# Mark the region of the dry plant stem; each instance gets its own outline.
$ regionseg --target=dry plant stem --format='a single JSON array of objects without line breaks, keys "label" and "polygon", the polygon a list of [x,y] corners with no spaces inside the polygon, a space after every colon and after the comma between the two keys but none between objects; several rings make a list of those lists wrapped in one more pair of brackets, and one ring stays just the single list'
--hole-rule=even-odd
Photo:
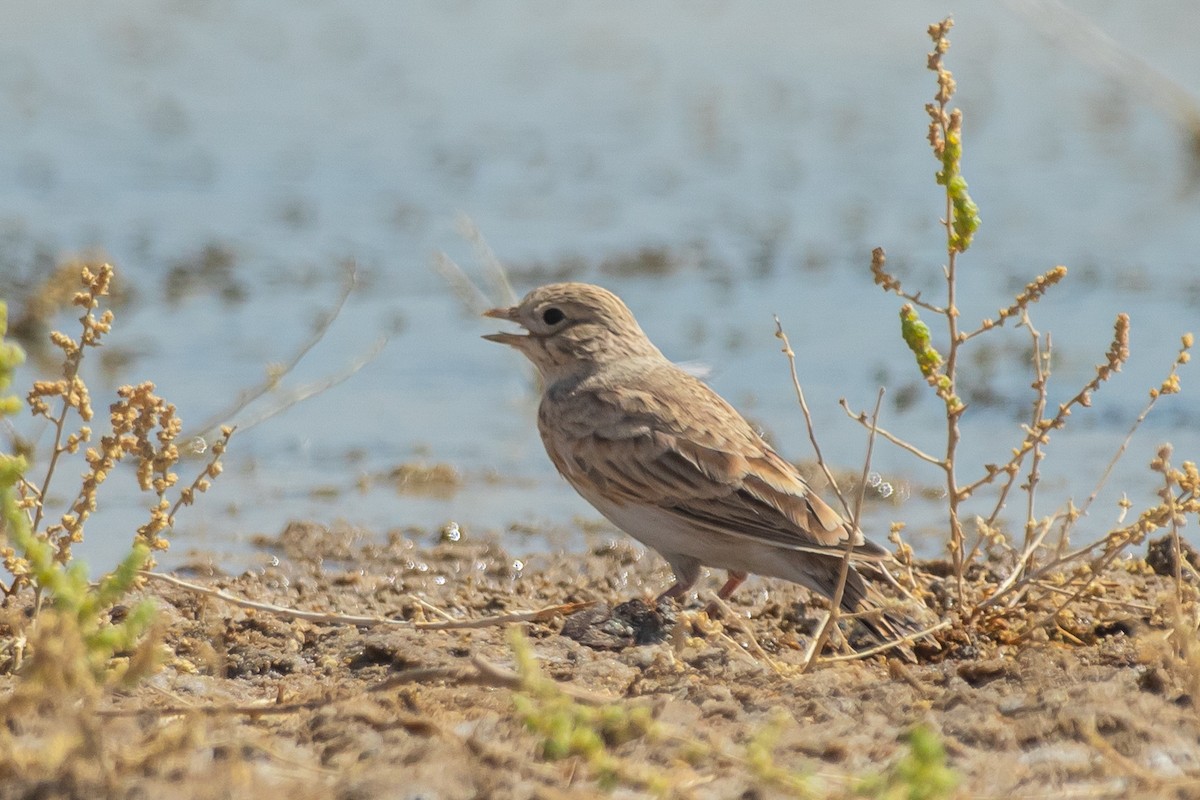
[{"label": "dry plant stem", "polygon": [[343,264],[343,278],[341,290],[332,307],[321,316],[312,334],[290,358],[282,364],[272,369],[264,381],[239,393],[231,405],[215,414],[194,431],[188,434],[187,438],[202,437],[235,416],[256,400],[275,388],[283,378],[291,372],[325,336],[342,311],[348,298],[358,284],[358,271],[354,262],[348,261]]},{"label": "dry plant stem", "polygon": [[[449,681],[456,684],[471,684],[518,690],[525,688],[525,681],[518,673],[484,659],[476,654],[471,656],[472,669],[460,667],[417,669],[406,670],[389,677],[369,688],[370,692],[386,691],[403,685],[436,681]],[[603,705],[620,702],[620,698],[556,681],[555,689],[580,702],[590,705]]]},{"label": "dry plant stem", "polygon": [[[61,410],[54,422],[54,439],[45,476],[35,491],[37,500],[31,529],[35,532],[39,531],[45,510],[44,502],[45,494],[54,475],[59,458],[66,450],[62,443],[65,422],[71,407],[64,397]],[[69,387],[76,381],[83,356],[84,343],[81,338],[79,345],[67,355],[64,364],[64,379]],[[86,328],[86,321],[93,309],[89,306],[80,318],[80,324]]]},{"label": "dry plant stem", "polygon": [[[759,658],[764,661],[779,675],[782,671],[778,664],[762,647],[749,628],[743,624],[740,618],[717,593],[711,592],[710,604],[722,611],[723,619],[730,623],[724,623],[726,627],[735,627],[747,636],[751,648]],[[737,650],[742,651],[740,645]]]},{"label": "dry plant stem", "polygon": [[[1119,600],[1097,596],[1091,600],[1100,605],[1104,605],[1144,614],[1149,614],[1159,611],[1160,607],[1155,605],[1124,600]],[[1055,594],[1063,596],[1071,596],[1072,590],[1043,581],[1036,581],[1032,583],[1037,588],[1050,594]],[[1102,585],[1112,586],[1111,582]]]},{"label": "dry plant stem", "polygon": [[866,454],[864,460],[863,471],[850,520],[850,528],[840,565],[835,591],[830,601],[830,609],[815,637],[805,660],[801,667],[801,673],[806,672],[817,663],[818,659],[831,630],[837,621],[847,581],[854,548],[854,532],[859,531],[859,522],[871,460],[875,435],[875,428],[885,390],[879,388],[877,399],[871,419],[872,428],[868,438]]},{"label": "dry plant stem", "polygon": [[265,409],[257,415],[241,422],[238,427],[244,431],[252,428],[282,413],[288,409],[344,382],[378,357],[390,339],[385,336],[376,340],[368,351],[353,361],[342,371],[329,376],[320,381],[298,388],[279,400],[275,405]]},{"label": "dry plant stem", "polygon": [[[891,433],[886,429],[876,427],[876,433],[888,441],[924,461],[940,468],[944,467],[944,462],[940,459],[926,453],[910,443]],[[839,404],[850,418],[858,422],[865,427],[871,427],[866,412],[854,412],[849,406],[845,398],[840,398]]]},{"label": "dry plant stem", "polygon": [[[980,605],[979,610],[997,602],[1005,593],[1014,591],[1018,593],[1010,600],[1010,605],[1015,604],[1036,582],[1058,570],[1081,559],[1098,549],[1105,546],[1113,547],[1117,554],[1142,533],[1134,530],[1128,530],[1116,537],[1111,534],[1088,545],[1081,547],[1076,550],[1060,556],[1028,573],[1016,584],[1003,591],[999,590]],[[1115,541],[1122,537],[1125,541]],[[1097,564],[1103,563],[1098,559]]]},{"label": "dry plant stem", "polygon": [[832,663],[859,660],[894,649],[900,646],[913,643],[933,633],[950,627],[955,622],[952,620],[944,620],[934,625],[864,650],[845,655],[829,656],[822,659],[822,663]]},{"label": "dry plant stem", "polygon": [[216,464],[224,453],[232,436],[237,429],[236,427],[227,427],[222,429],[222,438],[210,448],[211,456],[204,470],[199,472],[188,487],[181,491],[176,501],[168,513],[169,525],[173,527],[175,516],[181,507],[192,504],[197,493],[204,491],[209,480],[215,476],[214,470]]},{"label": "dry plant stem", "polygon": [[[945,472],[950,532],[950,547],[960,608],[964,601],[965,542],[959,512],[959,504],[964,498],[959,489],[956,473],[956,452],[961,435],[959,420],[966,406],[957,399],[957,366],[959,350],[965,340],[959,329],[959,311],[956,304],[957,292],[957,254],[968,246],[969,239],[959,238],[951,175],[958,167],[958,158],[946,152],[951,144],[959,142],[958,131],[961,125],[961,114],[956,109],[952,114],[947,111],[955,86],[952,76],[942,63],[942,57],[949,45],[946,35],[953,23],[949,17],[940,23],[931,26],[929,32],[934,41],[934,51],[929,54],[928,67],[938,74],[938,89],[934,103],[926,106],[931,118],[929,140],[935,155],[942,164],[938,182],[945,187],[945,208],[941,222],[946,232],[947,261],[944,270],[947,293],[945,307],[941,311],[947,325],[948,347],[945,359],[939,371],[941,377],[937,394],[946,401],[946,432],[945,455],[940,466]],[[926,375],[932,381],[934,372]]]},{"label": "dry plant stem", "polygon": [[[1140,534],[1127,536],[1125,541],[1091,564],[1089,576],[1077,590],[1071,594],[1053,611],[1027,624],[1019,633],[1017,637],[1019,641],[1025,639],[1036,629],[1057,618],[1058,614],[1076,602],[1101,576],[1108,569],[1112,563]],[[1019,587],[1023,595],[1033,585],[1032,581],[1024,581]]]},{"label": "dry plant stem", "polygon": [[[1092,491],[1079,508],[1074,518],[1082,517],[1086,514],[1100,493],[1110,477],[1116,465],[1125,454],[1135,434],[1147,417],[1156,403],[1159,396],[1153,394],[1140,414],[1131,425],[1129,430],[1102,473]],[[1067,540],[1075,519],[1069,518],[1064,520],[1064,524],[1060,534],[1060,549]]]},{"label": "dry plant stem", "polygon": [[[959,498],[964,501],[983,485],[992,483],[999,474],[1016,472],[1025,457],[1036,446],[1046,444],[1051,431],[1061,429],[1076,406],[1090,406],[1092,394],[1128,359],[1128,341],[1129,319],[1127,314],[1118,314],[1114,326],[1114,337],[1106,354],[1106,363],[1097,366],[1095,376],[1071,399],[1059,405],[1058,410],[1054,417],[1038,419],[1026,429],[1026,437],[1004,466],[988,465],[984,476],[959,490]],[[1129,435],[1106,470],[1100,482],[1084,507],[1064,517],[1064,537],[1077,518],[1083,514],[1099,492],[1101,487],[1123,452],[1133,434],[1132,429]],[[1135,423],[1134,430],[1144,420],[1153,404],[1153,399]]]},{"label": "dry plant stem", "polygon": [[[1032,385],[1035,393],[1028,430],[1033,430],[1044,416],[1047,399],[1049,372],[1048,366],[1051,349],[1049,334],[1046,338],[1046,348],[1042,349],[1042,336],[1033,326],[1027,311],[1022,310],[1022,324],[1030,333],[1034,350],[1034,359],[1035,379]],[[1012,460],[1001,469],[1007,473],[1007,477],[1001,486],[995,505],[986,520],[986,526],[990,528],[994,526],[1005,505],[1009,493],[1015,481],[1026,451],[1022,449]],[[1030,497],[1030,504],[1027,510],[1026,533],[1025,546],[1028,551],[1029,537],[1029,525],[1033,518],[1032,497]],[[979,484],[973,484],[966,489],[973,491]]]},{"label": "dry plant stem", "polygon": [[488,244],[472,218],[465,214],[458,217],[458,225],[460,233],[472,244],[477,259],[484,265],[491,277],[495,291],[509,306],[516,303],[517,298],[505,269],[492,248]]},{"label": "dry plant stem", "polygon": [[886,254],[883,248],[877,247],[873,250],[871,269],[875,278],[875,282],[887,291],[893,292],[913,305],[940,316],[945,314],[945,309],[923,300],[921,292],[912,293],[904,289],[900,280],[886,271]]},{"label": "dry plant stem", "polygon": [[1183,610],[1182,570],[1183,554],[1179,532],[1181,516],[1178,511],[1169,466],[1164,458],[1163,476],[1164,486],[1160,495],[1166,504],[1170,518],[1170,533],[1173,550],[1174,566],[1174,584],[1176,609]]},{"label": "dry plant stem", "polygon": [[783,330],[779,317],[775,314],[774,319],[776,326],[775,336],[782,341],[782,351],[787,358],[794,389],[805,420],[809,438],[814,450],[818,463],[830,486],[836,495],[846,515],[851,516],[850,508],[823,456],[816,436],[811,414],[807,405],[798,376],[795,360],[795,354],[786,335]]},{"label": "dry plant stem", "polygon": [[[962,499],[956,476],[956,452],[961,436],[959,420],[966,407],[960,404],[955,407],[946,407],[946,448],[942,466],[945,472],[947,492],[952,553],[959,605],[964,603],[965,540],[959,515],[959,505]],[[948,257],[945,272],[947,287],[947,300],[945,312],[949,342],[943,374],[949,379],[948,394],[956,394],[957,380],[956,368],[959,348],[962,342],[959,336],[958,322],[959,312],[956,305],[956,263],[957,249],[952,246],[948,248]],[[954,210],[950,193],[946,192],[945,218],[941,221],[947,232],[948,241],[954,238]],[[941,124],[943,137],[949,134],[944,120]],[[946,102],[941,101],[943,112]]]},{"label": "dry plant stem", "polygon": [[[993,530],[1026,456],[1031,454],[1031,462],[1026,481],[1021,487],[1026,493],[1026,516],[1021,556],[1010,577],[1017,577],[1032,566],[1036,548],[1030,545],[1036,536],[1039,545],[1048,529],[1037,521],[1035,515],[1035,496],[1040,477],[1039,467],[1043,458],[1042,443],[1045,434],[1035,435],[1044,416],[1047,402],[1049,375],[1049,360],[1052,349],[1050,334],[1046,333],[1044,350],[1042,336],[1033,326],[1027,310],[1021,308],[1021,326],[1029,331],[1032,341],[1035,378],[1031,385],[1034,394],[1029,423],[1025,428],[1028,440],[1033,442],[1027,450],[1023,445],[1002,468],[988,467],[985,477],[964,489],[964,496],[968,496],[984,482],[991,482],[996,475],[1003,473],[1007,476],[1000,486],[995,505],[983,525],[984,530],[977,539],[967,558],[968,564],[974,561],[984,540],[986,531]],[[1044,532],[1039,536],[1034,532],[1040,528]]]},{"label": "dry plant stem", "polygon": [[[1034,550],[1029,546],[1035,535],[1036,524],[1035,509],[1036,488],[1040,480],[1039,466],[1044,457],[1039,436],[1030,452],[1030,467],[1026,482],[1021,488],[1025,490],[1027,499],[1023,544],[1025,551],[1021,562],[1017,567],[1018,571],[1033,566]],[[1049,374],[1041,347],[1041,338],[1030,323],[1029,328],[1033,338],[1035,370],[1034,388],[1037,393],[1032,416],[1033,425],[1043,418],[1046,402],[1046,388]],[[1046,336],[1046,354],[1050,354],[1052,345],[1049,332]]]},{"label": "dry plant stem", "polygon": [[[1110,551],[1107,556],[1097,559],[1093,566],[1094,571],[1110,563],[1112,559],[1132,543],[1145,535],[1144,531],[1134,524],[1083,547],[1059,556],[1026,575],[1020,583],[1006,588],[1001,587],[979,607],[981,609],[993,604],[1001,598],[1006,592],[1013,591],[1017,593],[1009,602],[1014,605],[1024,593],[1038,580],[1062,568],[1083,558],[1101,547],[1108,547]],[[1175,496],[1171,502],[1177,506],[1183,498]],[[1075,513],[1065,513],[1063,518],[1070,519]]]},{"label": "dry plant stem", "polygon": [[478,628],[544,620],[560,614],[566,615],[592,604],[590,603],[572,603],[550,606],[536,610],[515,612],[498,616],[475,619],[437,622],[412,622],[381,617],[306,611],[250,600],[219,590],[188,582],[167,574],[144,571],[140,574],[149,579],[166,583],[246,609],[261,611],[278,616],[325,624],[348,625],[359,627],[389,626],[422,630],[452,630]]},{"label": "dry plant stem", "polygon": [[[1147,417],[1163,392],[1162,388],[1150,393],[1150,399],[1133,423],[1122,442],[1106,466],[1092,492],[1081,507],[1076,508],[1070,503],[1066,512],[1060,512],[1061,522],[1058,547],[1059,556],[1046,565],[1027,576],[1027,580],[1016,584],[1017,573],[1011,575],[975,611],[982,610],[994,604],[1007,593],[1015,590],[1016,594],[1009,601],[1010,605],[1016,603],[1028,589],[1031,581],[1035,581],[1051,571],[1076,561],[1109,542],[1110,536],[1069,553],[1063,554],[1070,531],[1076,520],[1086,513],[1099,494],[1117,464],[1126,451],[1135,433]],[[1179,367],[1186,362],[1191,338],[1184,336],[1184,344],[1162,387],[1170,386],[1176,381]],[[1060,410],[1060,417],[1065,418],[1063,410],[1083,398],[1087,391],[1087,387]],[[1120,338],[1119,332],[1109,353],[1115,352]],[[1098,386],[1100,378],[1096,377],[1088,386]],[[1044,536],[1035,541],[1035,546],[1041,543]],[[1119,545],[1119,549],[1128,546],[1126,542]],[[1118,332],[1122,321],[1118,317]]]},{"label": "dry plant stem", "polygon": [[1032,555],[1041,545],[1053,526],[1056,517],[1052,517],[1043,521],[1040,527],[1041,531],[1032,538],[1026,545],[1012,570],[996,588],[991,595],[973,609],[971,613],[972,618],[993,604],[1010,590],[1025,574],[1026,570],[1024,565],[1031,560]]},{"label": "dry plant stem", "polygon": [[450,286],[470,314],[477,317],[495,304],[490,301],[488,297],[457,263],[441,250],[434,254],[433,267]]}]

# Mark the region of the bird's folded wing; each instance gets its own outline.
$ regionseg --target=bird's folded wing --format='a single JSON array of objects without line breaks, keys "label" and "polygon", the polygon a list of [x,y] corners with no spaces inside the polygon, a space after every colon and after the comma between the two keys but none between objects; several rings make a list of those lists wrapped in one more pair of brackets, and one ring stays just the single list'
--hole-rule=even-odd
[{"label": "bird's folded wing", "polygon": [[[759,440],[753,446],[721,447],[695,441],[703,436],[686,437],[644,429],[611,439],[599,432],[574,443],[572,465],[605,495],[616,502],[651,504],[678,516],[683,522],[700,529],[788,549],[832,555],[844,550],[850,525],[812,491],[796,469]],[[887,558],[889,553],[855,531],[854,557],[875,560]]]}]

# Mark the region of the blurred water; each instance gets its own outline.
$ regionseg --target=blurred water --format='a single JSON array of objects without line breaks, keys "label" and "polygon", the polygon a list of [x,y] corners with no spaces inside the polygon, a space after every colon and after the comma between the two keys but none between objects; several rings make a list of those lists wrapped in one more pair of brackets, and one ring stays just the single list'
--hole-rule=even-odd
[{"label": "blurred water", "polygon": [[[897,334],[896,303],[870,284],[869,250],[880,244],[907,285],[937,291],[943,257],[923,106],[933,91],[924,28],[944,11],[935,3],[802,7],[789,3],[320,2],[64,2],[50,5],[0,1],[0,243],[0,277],[15,287],[72,252],[103,252],[132,291],[108,346],[125,364],[89,373],[98,407],[116,385],[152,377],[189,422],[207,418],[297,348],[338,293],[341,261],[356,262],[365,286],[281,391],[337,374],[383,334],[392,336],[383,354],[351,379],[235,437],[224,474],[206,500],[180,517],[173,559],[198,546],[242,562],[254,534],[274,534],[290,519],[343,520],[379,531],[406,526],[504,532],[513,549],[583,545],[573,518],[597,518],[553,473],[535,433],[529,372],[519,356],[478,339],[495,324],[472,317],[429,264],[439,249],[482,276],[457,217],[469,214],[522,291],[558,273],[602,283],[620,293],[668,356],[710,364],[710,382],[770,433],[791,459],[812,457],[771,319],[777,312],[792,340],[826,455],[836,466],[858,469],[866,435],[836,407],[839,396],[868,409],[880,384],[888,388],[883,423],[937,453],[943,425]],[[994,314],[1029,277],[1061,262],[1072,276],[1036,309],[1035,322],[1055,335],[1054,403],[1072,396],[1102,358],[1118,311],[1133,315],[1133,362],[1049,449],[1039,511],[1085,496],[1174,355],[1180,332],[1200,328],[1200,200],[1195,149],[1172,109],[1079,58],[1053,24],[997,4],[969,3],[959,11],[950,56],[967,122],[964,169],[985,224],[962,263],[961,305],[966,320]],[[1145,7],[1113,3],[1080,4],[1086,17],[1192,95],[1200,94],[1199,5],[1176,1]],[[967,365],[997,402],[975,404],[965,425],[964,464],[1004,460],[1029,397],[1022,332],[987,337]],[[1080,535],[1104,531],[1122,489],[1140,506],[1159,485],[1145,467],[1159,441],[1174,441],[1179,460],[1200,454],[1200,394],[1169,398],[1143,428]],[[98,567],[113,561],[140,517],[129,492],[95,520],[83,551]],[[463,476],[460,490],[441,495],[402,493],[369,477],[408,463],[449,464]],[[939,482],[937,473],[881,442],[873,465],[904,496]],[[891,519],[937,532],[937,502],[873,504],[866,524],[881,537]],[[206,258],[225,252],[231,268],[171,300],[171,275]],[[918,540],[928,553],[941,546],[936,533]]]}]

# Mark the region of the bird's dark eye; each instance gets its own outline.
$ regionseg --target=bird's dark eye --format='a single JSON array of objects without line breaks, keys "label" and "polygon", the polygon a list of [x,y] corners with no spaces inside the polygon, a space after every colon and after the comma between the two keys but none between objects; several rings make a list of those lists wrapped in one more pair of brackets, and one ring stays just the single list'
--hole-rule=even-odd
[{"label": "bird's dark eye", "polygon": [[565,315],[558,307],[550,307],[543,312],[542,319],[544,323],[551,326],[556,325],[565,319]]}]

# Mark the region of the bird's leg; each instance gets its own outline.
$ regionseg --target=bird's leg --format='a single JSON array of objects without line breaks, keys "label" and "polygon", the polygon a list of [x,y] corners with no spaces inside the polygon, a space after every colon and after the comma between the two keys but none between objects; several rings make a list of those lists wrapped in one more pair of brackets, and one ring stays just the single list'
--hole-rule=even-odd
[{"label": "bird's leg", "polygon": [[656,605],[666,600],[679,600],[691,589],[692,584],[677,580],[671,586],[657,597],[655,603]]},{"label": "bird's leg", "polygon": [[675,582],[656,599],[656,605],[667,599],[680,600],[695,584],[699,578],[701,571],[700,562],[687,556],[670,555],[666,557],[671,567],[675,577]]},{"label": "bird's leg", "polygon": [[[747,573],[743,572],[729,571],[727,580],[718,593],[718,597],[721,601],[728,599],[737,588],[744,582],[747,577]],[[706,608],[706,612],[709,617],[715,619],[720,613],[720,607],[715,601],[708,604]]]},{"label": "bird's leg", "polygon": [[727,581],[719,591],[718,596],[721,600],[725,600],[729,598],[736,589],[744,582],[747,577],[747,573],[743,572],[729,571]]}]

